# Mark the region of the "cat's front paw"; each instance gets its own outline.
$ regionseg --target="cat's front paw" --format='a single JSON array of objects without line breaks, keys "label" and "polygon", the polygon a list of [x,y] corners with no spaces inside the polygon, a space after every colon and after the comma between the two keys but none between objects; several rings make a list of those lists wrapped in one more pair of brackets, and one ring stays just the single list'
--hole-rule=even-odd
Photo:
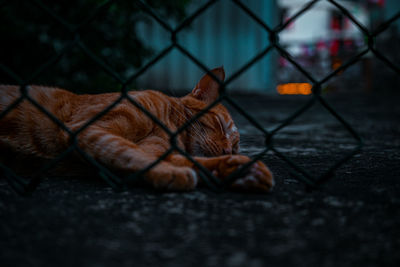
[{"label": "cat's front paw", "polygon": [[262,193],[271,191],[275,184],[273,176],[269,169],[260,161],[257,161],[250,167],[248,172],[246,173],[244,177],[241,177],[235,180],[231,186],[233,190],[249,192]]},{"label": "cat's front paw", "polygon": [[213,174],[217,176],[223,180],[227,177],[232,173],[238,169],[238,168],[251,160],[249,157],[241,155],[228,155],[220,157],[217,161],[219,162],[216,165],[215,169],[213,169]]},{"label": "cat's front paw", "polygon": [[[273,187],[275,183],[271,172],[261,161],[257,161],[252,165],[244,172],[243,177],[239,177],[232,183],[231,187],[233,190],[249,192],[269,192]],[[223,160],[220,161],[217,168],[212,173],[217,176],[223,180],[243,165],[251,161],[249,157],[241,155],[230,155],[228,156],[224,156]]]},{"label": "cat's front paw", "polygon": [[165,191],[189,191],[194,189],[197,185],[198,181],[198,177],[195,171],[188,167],[163,166],[159,166],[159,167],[149,173],[147,181],[148,180],[155,189]]}]

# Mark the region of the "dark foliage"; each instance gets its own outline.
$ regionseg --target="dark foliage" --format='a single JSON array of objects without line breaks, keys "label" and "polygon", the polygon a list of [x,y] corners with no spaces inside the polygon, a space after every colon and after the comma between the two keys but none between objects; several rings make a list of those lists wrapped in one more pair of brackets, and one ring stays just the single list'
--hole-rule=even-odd
[{"label": "dark foliage", "polygon": [[[50,0],[34,1],[19,0],[15,1],[6,1],[0,4],[0,33],[2,37],[2,48],[0,52],[1,63],[24,80],[28,80],[39,67],[56,56],[67,47],[66,51],[56,64],[29,83],[61,86],[77,92],[98,92],[118,89],[118,83],[87,55],[78,43],[74,42],[78,40],[94,54],[100,58],[123,78],[127,77],[143,64],[144,60],[153,54],[152,48],[145,45],[137,33],[138,22],[149,23],[151,18],[138,9],[137,1],[124,0],[114,1],[108,5],[102,6],[110,1],[98,0],[60,0],[56,1]],[[147,2],[158,13],[163,17],[173,20],[179,20],[185,17],[185,7],[190,0],[152,0]],[[0,83],[14,84],[18,82],[4,71],[0,75]],[[82,23],[95,14],[94,19],[86,23]],[[45,11],[41,6],[46,6],[50,12]],[[66,22],[61,23],[59,19]]]}]

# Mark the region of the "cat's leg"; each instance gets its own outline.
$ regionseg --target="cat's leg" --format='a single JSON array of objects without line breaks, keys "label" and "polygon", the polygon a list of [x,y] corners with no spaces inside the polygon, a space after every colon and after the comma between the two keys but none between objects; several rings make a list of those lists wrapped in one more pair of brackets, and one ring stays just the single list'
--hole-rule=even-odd
[{"label": "cat's leg", "polygon": [[[99,127],[92,126],[79,135],[78,139],[80,147],[87,153],[95,159],[106,166],[127,173],[133,173],[142,170],[157,160],[163,149],[161,140],[149,140],[136,144],[118,135]],[[179,167],[167,162],[162,161],[144,174],[145,181],[149,183],[155,188],[164,190],[185,191],[194,189],[198,181],[196,172],[191,167]]]},{"label": "cat's leg", "polygon": [[[260,161],[256,161],[252,166],[250,166],[243,176],[237,179],[231,186],[232,189],[244,191],[269,192],[275,184],[273,176],[269,169]],[[236,170],[241,166],[251,161],[249,157],[242,155],[222,155],[224,156],[210,157],[194,157],[195,160],[213,173],[218,178],[223,180]],[[169,156],[167,160],[173,164],[179,166],[187,166],[196,169],[195,165],[192,162],[182,155],[178,154],[174,154]]]}]

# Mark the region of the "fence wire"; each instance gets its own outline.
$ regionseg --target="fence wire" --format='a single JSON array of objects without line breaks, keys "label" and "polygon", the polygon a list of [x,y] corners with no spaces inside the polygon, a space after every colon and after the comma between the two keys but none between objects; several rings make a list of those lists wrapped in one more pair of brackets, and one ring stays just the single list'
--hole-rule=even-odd
[{"label": "fence wire", "polygon": [[[0,70],[12,79],[20,86],[20,97],[3,111],[0,115],[0,120],[14,109],[23,101],[28,101],[55,123],[68,134],[71,140],[70,146],[53,160],[41,168],[29,179],[19,176],[4,164],[0,162],[0,168],[4,177],[12,188],[19,194],[27,194],[36,189],[45,173],[74,151],[79,153],[84,159],[97,169],[100,177],[116,190],[121,190],[138,179],[142,179],[143,174],[158,164],[174,151],[178,152],[192,162],[200,171],[200,176],[208,187],[215,191],[222,191],[233,182],[255,162],[263,157],[267,152],[271,151],[295,170],[292,174],[309,188],[316,188],[331,179],[338,168],[361,150],[363,143],[361,138],[351,125],[330,105],[324,99],[321,94],[322,85],[339,73],[358,62],[369,51],[399,75],[400,69],[384,55],[376,49],[375,43],[376,37],[387,29],[394,22],[400,18],[399,12],[374,30],[369,30],[364,26],[344,7],[335,0],[327,0],[355,25],[364,35],[367,47],[320,80],[317,79],[297,62],[294,58],[279,42],[279,34],[304,13],[313,8],[314,5],[323,0],[314,0],[309,2],[295,14],[283,23],[273,28],[269,26],[240,0],[231,0],[237,6],[268,33],[270,45],[251,59],[223,83],[211,72],[209,68],[178,42],[178,35],[203,13],[212,7],[219,0],[210,0],[200,7],[177,26],[173,28],[155,12],[149,4],[141,0],[135,1],[135,5],[151,17],[170,34],[170,44],[127,79],[123,78],[104,61],[93,53],[80,39],[81,30],[86,27],[102,12],[107,12],[110,7],[116,0],[108,0],[93,10],[95,11],[77,26],[66,21],[39,0],[29,0],[73,36],[65,46],[50,59],[39,67],[28,79],[22,79],[5,65],[0,64]],[[51,113],[29,96],[29,84],[42,73],[57,64],[61,57],[74,47],[78,47],[96,64],[120,84],[122,90],[118,99],[76,131],[72,131]],[[170,148],[154,162],[145,168],[127,177],[121,178],[101,164],[81,149],[78,144],[78,134],[106,114],[123,100],[128,100],[131,104],[139,109],[170,136]],[[177,49],[221,85],[221,94],[219,98],[188,120],[174,133],[156,117],[147,110],[143,106],[128,95],[128,86],[147,70],[171,52],[173,48]],[[226,101],[254,126],[263,133],[265,140],[265,146],[262,152],[253,157],[251,161],[240,168],[222,182],[218,179],[186,152],[177,146],[176,141],[177,136],[221,101]],[[274,49],[312,82],[312,98],[274,129],[269,131],[257,120],[226,94],[225,88],[253,65],[263,58]],[[345,128],[356,141],[354,149],[340,159],[318,177],[314,177],[305,169],[298,165],[274,147],[274,136],[318,102]]]}]

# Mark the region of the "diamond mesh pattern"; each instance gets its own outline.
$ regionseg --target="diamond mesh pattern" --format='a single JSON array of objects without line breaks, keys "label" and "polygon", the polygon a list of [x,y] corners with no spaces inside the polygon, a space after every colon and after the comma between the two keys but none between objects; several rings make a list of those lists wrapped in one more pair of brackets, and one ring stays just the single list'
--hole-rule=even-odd
[{"label": "diamond mesh pattern", "polygon": [[[72,141],[69,147],[55,159],[39,170],[28,180],[17,175],[8,167],[0,163],[0,169],[10,185],[15,191],[21,194],[26,194],[31,192],[38,186],[44,173],[53,167],[73,151],[77,151],[80,155],[96,168],[103,179],[116,190],[120,190],[124,188],[131,182],[142,177],[144,173],[159,163],[171,153],[176,150],[194,163],[200,170],[200,176],[209,188],[216,191],[221,191],[232,182],[253,163],[258,160],[269,151],[271,151],[293,168],[295,177],[311,188],[316,187],[327,182],[341,165],[346,162],[362,148],[363,143],[360,137],[350,124],[336,112],[335,108],[328,104],[321,94],[321,87],[333,77],[359,61],[366,53],[371,52],[379,59],[400,75],[400,69],[377,49],[375,45],[375,38],[384,31],[395,21],[399,19],[400,12],[382,24],[374,31],[369,30],[355,19],[348,10],[334,0],[327,0],[354,23],[365,36],[367,47],[338,68],[319,80],[314,77],[301,66],[279,42],[278,34],[304,13],[311,9],[319,0],[313,0],[308,3],[284,23],[273,28],[267,25],[240,0],[232,0],[238,7],[265,30],[269,34],[270,45],[250,60],[224,82],[219,81],[204,64],[177,41],[179,33],[187,27],[205,11],[212,7],[218,0],[211,0],[200,7],[175,28],[171,27],[166,21],[162,20],[150,6],[145,1],[135,1],[136,5],[149,16],[158,22],[164,29],[170,33],[170,44],[150,61],[127,79],[123,78],[100,58],[95,55],[80,39],[80,30],[90,24],[100,12],[107,12],[114,0],[110,0],[97,7],[91,15],[78,25],[72,25],[56,14],[39,0],[31,0],[38,8],[72,34],[73,38],[53,57],[43,64],[27,79],[22,79],[1,63],[0,70],[13,79],[20,87],[20,97],[0,114],[0,120],[23,101],[28,101],[54,122],[69,135]],[[29,96],[29,84],[38,76],[56,64],[63,55],[74,47],[78,47],[96,64],[121,85],[121,93],[119,98],[107,108],[92,118],[78,130],[73,132],[69,129],[51,113]],[[128,100],[131,104],[138,108],[166,132],[170,137],[171,148],[154,162],[142,170],[126,178],[119,177],[86,153],[79,147],[77,139],[78,134],[104,115],[124,99]],[[127,86],[152,66],[167,55],[174,47],[212,77],[221,85],[222,91],[220,97],[203,110],[194,116],[174,133],[152,114],[128,95]],[[254,126],[263,133],[265,140],[265,149],[253,158],[251,162],[243,166],[222,183],[187,153],[178,147],[175,140],[177,136],[210,109],[222,101],[226,101]],[[275,50],[286,59],[299,71],[312,82],[312,98],[303,106],[291,115],[273,130],[267,131],[262,124],[225,93],[225,88],[254,64],[266,56],[271,50]],[[288,125],[318,102],[351,134],[357,143],[355,148],[318,177],[314,177],[305,169],[297,165],[274,147],[273,137],[281,130]]]}]

